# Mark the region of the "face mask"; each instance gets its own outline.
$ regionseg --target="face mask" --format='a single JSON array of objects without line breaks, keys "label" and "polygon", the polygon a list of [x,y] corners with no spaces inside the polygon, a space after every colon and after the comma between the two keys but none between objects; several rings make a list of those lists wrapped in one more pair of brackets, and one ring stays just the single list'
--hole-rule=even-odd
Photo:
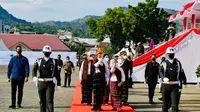
[{"label": "face mask", "polygon": [[90,60],[93,60],[93,57],[90,57]]},{"label": "face mask", "polygon": [[116,61],[120,64],[123,62],[121,61],[123,60],[119,59]]},{"label": "face mask", "polygon": [[156,58],[152,58],[152,61],[156,61]]},{"label": "face mask", "polygon": [[69,59],[66,59],[66,61],[69,61]]},{"label": "face mask", "polygon": [[127,56],[122,57],[125,59],[127,59]]},{"label": "face mask", "polygon": [[172,59],[174,58],[175,54],[169,54],[169,58]]},{"label": "face mask", "polygon": [[21,54],[23,52],[20,50],[16,52],[19,54]]},{"label": "face mask", "polygon": [[50,57],[50,54],[52,53],[46,52],[44,53],[45,57]]},{"label": "face mask", "polygon": [[105,61],[109,61],[109,58],[104,58]]}]

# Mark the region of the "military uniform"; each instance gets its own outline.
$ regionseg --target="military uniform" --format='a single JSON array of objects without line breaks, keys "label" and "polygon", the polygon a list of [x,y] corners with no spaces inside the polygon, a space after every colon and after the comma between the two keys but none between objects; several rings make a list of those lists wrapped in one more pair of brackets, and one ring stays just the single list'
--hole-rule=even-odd
[{"label": "military uniform", "polygon": [[162,112],[168,112],[169,102],[170,104],[170,100],[171,98],[172,108],[172,112],[178,112],[178,104],[179,100],[178,102],[179,92],[179,76],[181,72],[181,63],[176,59],[170,60],[168,59],[163,62],[162,63],[160,66],[160,75],[163,82],[162,85],[162,97],[163,103]]},{"label": "military uniform", "polygon": [[38,82],[38,90],[40,101],[40,112],[54,112],[54,97],[55,85],[60,86],[60,77],[59,72],[57,66],[58,66],[55,60],[56,59],[48,58],[39,58],[35,63],[33,69],[33,77],[37,77],[37,71],[39,71]]}]

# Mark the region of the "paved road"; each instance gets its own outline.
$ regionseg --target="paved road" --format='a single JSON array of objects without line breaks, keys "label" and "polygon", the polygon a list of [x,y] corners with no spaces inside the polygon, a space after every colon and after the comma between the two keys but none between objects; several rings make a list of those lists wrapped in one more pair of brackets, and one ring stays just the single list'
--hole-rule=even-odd
[{"label": "paved road", "polygon": [[[30,80],[29,82],[25,84],[24,91],[23,103],[22,104],[24,107],[24,109],[15,109],[17,110],[8,109],[8,105],[9,106],[11,101],[10,98],[10,83],[7,82],[6,73],[7,69],[5,66],[1,66],[0,69],[0,112],[39,112],[39,100],[37,90],[35,83]],[[130,105],[138,112],[161,112],[161,108],[162,104],[161,102],[157,100],[160,96],[160,93],[158,93],[159,89],[156,89],[155,100],[156,104],[152,105],[148,104],[148,100],[147,95],[148,97],[147,90],[147,85],[143,84],[135,84],[128,94],[130,94],[129,99]],[[200,88],[194,85],[190,85],[185,89],[183,91],[182,97],[181,101],[180,108],[183,112],[200,112]],[[55,112],[69,112],[73,96],[74,88],[74,87],[70,88],[63,88],[60,90],[55,92]],[[78,70],[76,70],[76,72],[72,77],[72,86],[74,86],[75,82],[78,78]],[[63,77],[62,79],[62,85],[63,83]]]}]

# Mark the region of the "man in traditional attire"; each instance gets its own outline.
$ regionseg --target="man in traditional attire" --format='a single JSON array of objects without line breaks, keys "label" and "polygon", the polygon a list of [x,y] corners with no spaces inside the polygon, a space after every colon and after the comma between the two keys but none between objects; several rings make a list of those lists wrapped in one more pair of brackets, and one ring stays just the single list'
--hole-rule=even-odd
[{"label": "man in traditional attire", "polygon": [[129,81],[129,71],[132,67],[132,64],[130,67],[130,64],[128,60],[127,59],[126,53],[127,52],[124,51],[120,52],[120,59],[118,59],[118,62],[120,66],[123,70],[125,74],[125,81],[122,86],[122,94],[121,98],[123,105],[126,105],[128,100],[128,90],[129,86],[128,81],[129,83],[128,79]]},{"label": "man in traditional attire", "polygon": [[123,69],[120,67],[119,66],[117,63],[117,57],[115,57],[115,58],[111,60],[110,64],[111,68],[110,73],[111,71],[110,84],[110,91],[111,97],[112,107],[113,107],[112,111],[122,111],[121,109],[122,105],[121,98],[122,88],[121,90],[122,85],[125,80],[125,75]]},{"label": "man in traditional attire", "polygon": [[93,77],[93,84],[94,100],[94,107],[90,110],[98,111],[96,110],[103,111],[103,109],[101,107],[101,106],[103,102],[103,92],[106,85],[108,85],[109,78],[110,74],[107,63],[103,58],[103,52],[102,48],[98,48],[97,53],[96,52],[97,57],[94,59],[93,64],[94,64],[95,70]]},{"label": "man in traditional attire", "polygon": [[91,105],[92,101],[92,85],[93,69],[93,61],[90,57],[90,55],[88,52],[87,55],[83,57],[84,59],[84,60],[81,65],[80,72],[79,72],[82,88],[82,99],[81,103],[84,104],[82,103],[87,103],[87,105]]}]

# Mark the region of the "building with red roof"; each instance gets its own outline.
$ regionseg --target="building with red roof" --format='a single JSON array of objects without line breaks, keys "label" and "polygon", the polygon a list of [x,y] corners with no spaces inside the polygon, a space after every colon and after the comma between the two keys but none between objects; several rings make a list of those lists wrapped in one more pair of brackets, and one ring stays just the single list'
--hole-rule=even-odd
[{"label": "building with red roof", "polygon": [[70,50],[64,43],[59,40],[58,36],[54,35],[36,35],[20,34],[0,34],[0,38],[4,43],[11,51],[15,50],[16,46],[20,45],[21,47],[22,45],[23,50],[30,51],[42,51],[43,46],[48,45],[50,45],[51,46],[53,51],[70,51]]}]

